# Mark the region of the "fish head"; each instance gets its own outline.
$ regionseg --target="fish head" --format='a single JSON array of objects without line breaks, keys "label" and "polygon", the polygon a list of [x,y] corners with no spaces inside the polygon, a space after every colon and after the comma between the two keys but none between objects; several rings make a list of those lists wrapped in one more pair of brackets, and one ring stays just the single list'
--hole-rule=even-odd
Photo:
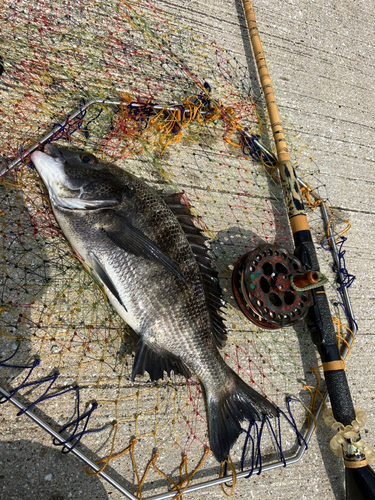
[{"label": "fish head", "polygon": [[44,183],[48,191],[53,208],[73,210],[79,210],[98,209],[113,206],[119,203],[119,195],[114,183],[111,184],[112,176],[107,166],[90,153],[82,151],[73,151],[47,143],[43,151],[37,151],[31,154],[31,159]]}]

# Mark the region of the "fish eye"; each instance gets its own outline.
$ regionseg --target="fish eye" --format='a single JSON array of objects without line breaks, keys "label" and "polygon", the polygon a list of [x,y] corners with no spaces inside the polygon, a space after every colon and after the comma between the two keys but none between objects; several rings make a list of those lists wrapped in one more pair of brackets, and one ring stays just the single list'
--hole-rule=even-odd
[{"label": "fish eye", "polygon": [[80,158],[83,163],[90,164],[94,164],[95,162],[95,157],[92,155],[87,154],[84,154],[80,155]]}]

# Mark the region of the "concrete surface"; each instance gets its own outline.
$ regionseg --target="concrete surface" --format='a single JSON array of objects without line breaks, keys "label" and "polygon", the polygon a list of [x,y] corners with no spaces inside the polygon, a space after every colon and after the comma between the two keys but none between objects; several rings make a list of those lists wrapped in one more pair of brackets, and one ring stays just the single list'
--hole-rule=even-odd
[{"label": "concrete surface", "polygon": [[[374,293],[372,284],[374,279],[374,188],[374,129],[373,120],[375,109],[374,84],[374,1],[282,0],[253,0],[254,7],[271,74],[277,94],[278,103],[294,159],[301,167],[301,172],[310,171],[312,158],[316,175],[328,194],[331,208],[352,225],[346,245],[346,265],[356,280],[349,291],[359,328],[356,341],[347,364],[347,374],[355,405],[367,412],[368,420],[363,437],[370,446],[375,446],[375,424],[373,387],[375,382],[374,345]],[[1,429],[0,458],[0,497],[6,500],[36,499],[45,500],[62,500],[73,498],[120,499],[122,495],[99,478],[88,478],[84,472],[84,466],[72,457],[63,455],[52,446],[50,438],[24,416],[17,418],[15,410],[9,403],[0,407]],[[308,451],[298,464],[239,481],[232,495],[234,499],[273,499],[344,500],[342,463],[328,450],[332,433],[320,419]],[[157,2],[158,6],[191,27],[193,33],[208,37],[236,57],[249,72],[244,78],[250,77],[252,92],[260,106],[262,102],[240,0],[198,0],[178,2]],[[208,495],[216,499],[225,498],[220,486],[185,496],[196,499]],[[141,438],[146,464],[153,439]],[[59,411],[63,412],[64,402],[50,416],[59,422]],[[120,482],[125,470],[111,471]],[[149,497],[154,489],[149,485],[143,496]],[[92,449],[93,457],[101,456],[100,450]],[[129,440],[127,435],[121,442],[125,447]],[[134,491],[134,485],[128,477],[130,490]],[[167,490],[167,483],[157,491]],[[131,467],[129,460],[122,467]],[[216,464],[211,460],[210,467],[215,468]]]}]

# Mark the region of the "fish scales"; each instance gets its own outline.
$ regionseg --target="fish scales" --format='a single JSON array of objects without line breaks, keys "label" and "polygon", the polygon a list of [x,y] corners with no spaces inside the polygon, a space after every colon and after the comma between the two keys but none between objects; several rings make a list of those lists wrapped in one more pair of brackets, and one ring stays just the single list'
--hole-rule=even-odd
[{"label": "fish scales", "polygon": [[[123,206],[132,223],[153,241],[177,263],[189,286],[185,285],[179,278],[167,272],[159,263],[150,261],[129,254],[125,255],[120,251],[117,256],[107,257],[107,244],[100,253],[104,261],[108,260],[108,266],[113,267],[119,284],[118,288],[126,292],[125,303],[131,300],[132,304],[129,308],[138,319],[137,331],[156,348],[164,347],[178,356],[181,342],[186,341],[186,348],[190,345],[190,350],[204,342],[204,337],[210,338],[212,328],[199,269],[184,233],[170,209],[142,183],[133,178],[132,186],[136,192],[133,211]],[[129,185],[130,179],[123,176]],[[158,338],[155,337],[154,332],[158,332]],[[142,310],[139,304],[143,304]]]},{"label": "fish scales", "polygon": [[[216,275],[210,268],[202,238],[191,230],[192,246],[178,218],[187,223],[187,208],[173,200],[170,206],[161,196],[146,185],[144,181],[113,165],[107,165],[85,152],[74,152],[48,144],[43,152],[32,153],[32,159],[48,190],[54,214],[63,232],[97,280],[102,284],[110,301],[118,313],[140,336],[133,368],[133,377],[148,371],[151,379],[162,378],[164,371],[180,373],[188,377],[195,372],[203,386],[207,401],[210,445],[215,457],[220,461],[226,459],[230,449],[241,431],[240,422],[246,419],[252,421],[279,414],[274,405],[243,382],[223,360],[217,347],[225,336],[225,327],[209,300],[209,294],[219,290]],[[215,305],[220,304],[220,297],[216,297]],[[216,335],[219,328],[222,340]],[[192,251],[196,246],[197,255]]]}]

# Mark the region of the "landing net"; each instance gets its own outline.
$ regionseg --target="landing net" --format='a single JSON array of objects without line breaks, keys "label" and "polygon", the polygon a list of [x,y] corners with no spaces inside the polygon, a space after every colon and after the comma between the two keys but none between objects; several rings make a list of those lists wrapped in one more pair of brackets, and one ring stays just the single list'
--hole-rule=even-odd
[{"label": "landing net", "polygon": [[[231,272],[238,257],[261,244],[275,242],[291,252],[293,247],[280,186],[264,158],[247,140],[244,133],[258,135],[267,145],[268,129],[252,96],[243,55],[228,52],[200,35],[198,27],[188,28],[149,2],[59,2],[4,2],[1,11],[2,73],[0,83],[2,96],[0,133],[4,166],[19,156],[23,162],[6,174],[0,184],[0,222],[2,226],[0,327],[1,355],[0,382],[17,397],[25,393],[30,408],[40,408],[58,428],[69,432],[75,445],[80,439],[103,468],[109,463],[123,477],[131,493],[146,497],[173,489],[181,492],[191,483],[217,478],[223,471],[208,450],[207,423],[204,399],[197,377],[187,381],[179,375],[153,384],[146,375],[131,382],[131,371],[137,337],[116,314],[68,244],[53,217],[45,188],[24,152],[53,128],[52,141],[89,151],[147,180],[155,189],[181,193],[186,203],[191,205],[197,224],[212,241],[210,246],[227,304],[225,319],[229,338],[223,353],[226,361],[243,379],[278,405],[289,418],[264,427],[260,446],[263,464],[277,460],[282,461],[297,450],[296,428],[303,433],[311,394],[302,386],[316,384],[309,368],[318,365],[308,333],[301,326],[273,331],[259,329],[243,317],[234,300],[231,288]],[[255,428],[250,436],[244,431],[232,450],[230,468],[238,471],[260,466]],[[293,137],[299,174],[324,200],[329,201],[307,147]],[[331,254],[321,249],[319,258],[331,284],[327,286],[336,316],[345,317],[331,268]],[[319,211],[309,212],[309,222],[318,246],[326,238]],[[302,401],[290,403],[296,426],[292,426],[286,398],[289,394]],[[122,101],[117,105],[98,102],[85,110],[89,101]],[[346,226],[341,219],[335,218],[338,232]],[[77,117],[61,125],[77,109]]]}]

